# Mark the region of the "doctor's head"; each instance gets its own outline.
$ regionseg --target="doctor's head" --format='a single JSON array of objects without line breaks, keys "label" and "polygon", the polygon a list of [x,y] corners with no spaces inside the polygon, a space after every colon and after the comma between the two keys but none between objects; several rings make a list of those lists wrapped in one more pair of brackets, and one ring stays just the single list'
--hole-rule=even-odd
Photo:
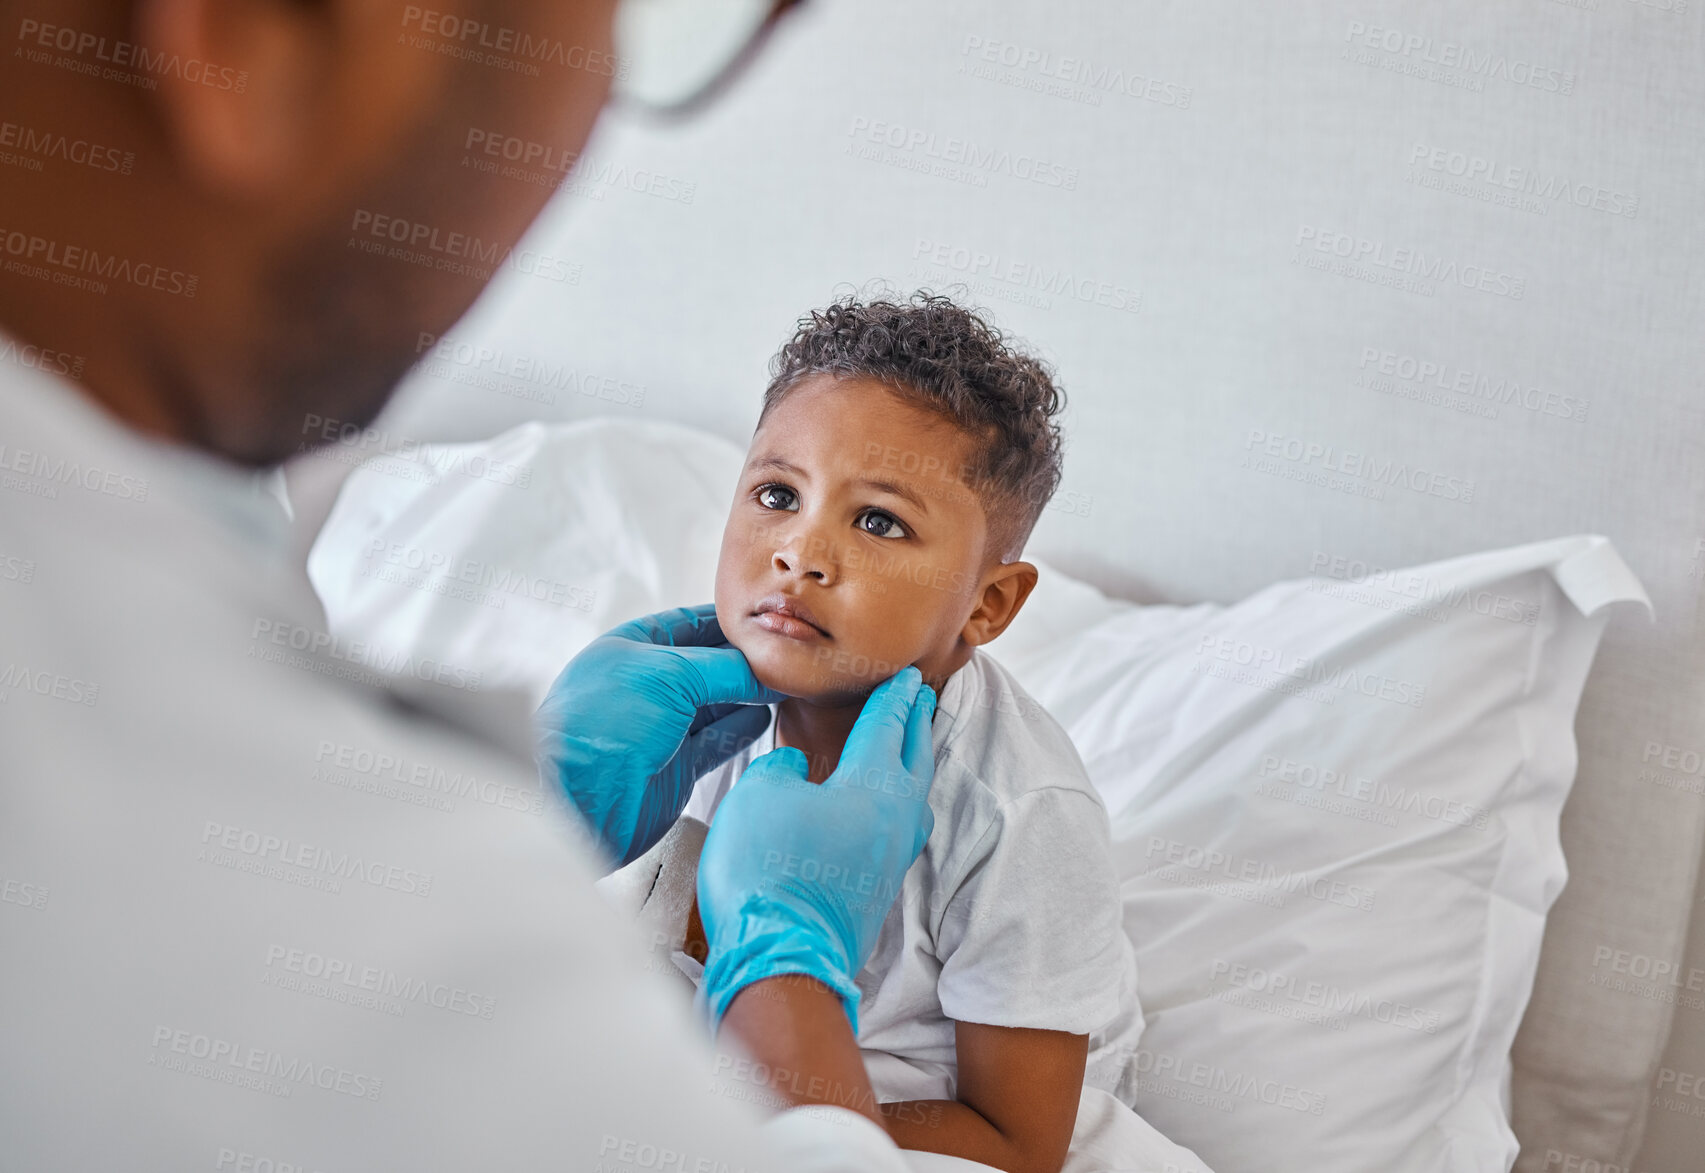
[{"label": "doctor's head", "polygon": [[1038,580],[1035,566],[1017,559],[1061,476],[1060,395],[1043,363],[1013,347],[979,317],[943,298],[920,293],[907,302],[846,299],[808,317],[772,362],[772,376],[725,527],[715,589],[719,624],[765,685],[818,704],[859,705],[876,685],[910,663],[937,689],[981,646],[1005,631]]},{"label": "doctor's head", "polygon": [[[37,172],[12,171],[0,188],[5,259],[25,262],[0,274],[0,326],[33,344],[88,357],[80,382],[127,423],[253,464],[272,463],[298,449],[309,418],[366,423],[417,356],[420,336],[448,329],[495,274],[511,269],[543,283],[573,273],[564,261],[514,248],[585,141],[619,65],[611,50],[611,0],[124,0],[0,1],[0,20],[14,46],[0,77],[0,111],[51,159]],[[537,174],[519,178],[504,170],[518,152]]]}]

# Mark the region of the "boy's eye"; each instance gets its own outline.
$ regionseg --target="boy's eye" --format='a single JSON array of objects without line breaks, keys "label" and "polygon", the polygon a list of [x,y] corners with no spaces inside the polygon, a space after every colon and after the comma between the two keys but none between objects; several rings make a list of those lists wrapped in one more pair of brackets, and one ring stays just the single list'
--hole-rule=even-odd
[{"label": "boy's eye", "polygon": [[[903,524],[891,514],[879,509],[871,508],[860,514],[856,522],[861,531],[875,537],[887,539],[904,538],[910,536]],[[795,491],[785,485],[772,483],[759,486],[753,493],[753,498],[765,510],[797,512],[799,508],[799,499]]]},{"label": "boy's eye", "polygon": [[781,485],[764,485],[759,488],[755,495],[760,505],[768,509],[791,511],[797,511],[797,497],[791,489]]},{"label": "boy's eye", "polygon": [[880,538],[899,538],[908,536],[907,532],[902,524],[890,514],[880,510],[870,509],[858,518],[860,530]]}]

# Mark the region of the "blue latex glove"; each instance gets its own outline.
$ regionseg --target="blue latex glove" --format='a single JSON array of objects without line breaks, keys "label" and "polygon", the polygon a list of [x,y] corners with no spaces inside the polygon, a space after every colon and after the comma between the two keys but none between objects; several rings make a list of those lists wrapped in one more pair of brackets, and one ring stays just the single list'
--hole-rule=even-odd
[{"label": "blue latex glove", "polygon": [[771,715],[765,706],[786,696],[759,684],[743,654],[726,643],[711,604],[656,613],[625,623],[598,637],[568,663],[552,685],[536,715],[538,763],[546,785],[560,786],[608,852],[622,865],[644,855],[675,823],[697,778],[732,756],[766,729]]},{"label": "blue latex glove", "polygon": [[935,820],[927,802],[935,771],[931,727],[937,697],[910,665],[872,692],[847,740],[835,771],[821,786],[807,781],[807,757],[797,748],[783,746],[754,760],[720,803],[700,855],[697,883],[699,906],[709,949],[700,998],[715,1032],[736,992],[755,981],[787,973],[811,975],[839,993],[856,1037],[859,991],[853,979],[868,957],[906,873],[929,838]]}]

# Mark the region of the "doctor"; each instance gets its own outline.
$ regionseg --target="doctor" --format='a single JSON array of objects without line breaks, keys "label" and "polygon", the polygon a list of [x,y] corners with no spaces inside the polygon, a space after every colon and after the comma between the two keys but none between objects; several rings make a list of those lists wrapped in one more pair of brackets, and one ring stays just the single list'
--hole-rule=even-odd
[{"label": "doctor", "polygon": [[[929,784],[931,695],[908,669],[872,695],[843,779],[812,788],[787,750],[753,767],[718,818],[703,867],[718,896],[707,982],[720,1052],[590,886],[602,857],[639,853],[678,810],[690,768],[728,754],[767,696],[703,611],[666,614],[602,639],[566,668],[545,707],[544,758],[581,820],[540,789],[531,750],[475,671],[328,637],[262,469],[369,422],[412,359],[420,332],[443,333],[498,269],[530,265],[517,242],[550,193],[464,164],[476,133],[573,153],[587,138],[612,77],[610,0],[77,0],[0,3],[9,52],[0,79],[0,826],[0,1152],[8,1169],[292,1170],[460,1169],[892,1171],[908,1167],[880,1127],[849,1022],[856,974],[883,918],[845,905],[831,884],[765,882],[766,853],[816,860],[815,875],[870,870],[893,890],[930,831],[927,805],[887,797]],[[907,786],[860,786],[874,772],[907,776]]]}]

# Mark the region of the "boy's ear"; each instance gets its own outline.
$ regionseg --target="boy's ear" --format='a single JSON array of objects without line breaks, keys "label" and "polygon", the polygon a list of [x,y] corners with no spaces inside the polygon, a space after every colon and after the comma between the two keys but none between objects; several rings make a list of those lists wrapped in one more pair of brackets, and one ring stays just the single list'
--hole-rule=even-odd
[{"label": "boy's ear", "polygon": [[998,565],[991,571],[977,605],[968,618],[961,634],[966,643],[976,647],[986,644],[1000,635],[1017,615],[1039,579],[1039,572],[1034,565],[1022,560]]}]

